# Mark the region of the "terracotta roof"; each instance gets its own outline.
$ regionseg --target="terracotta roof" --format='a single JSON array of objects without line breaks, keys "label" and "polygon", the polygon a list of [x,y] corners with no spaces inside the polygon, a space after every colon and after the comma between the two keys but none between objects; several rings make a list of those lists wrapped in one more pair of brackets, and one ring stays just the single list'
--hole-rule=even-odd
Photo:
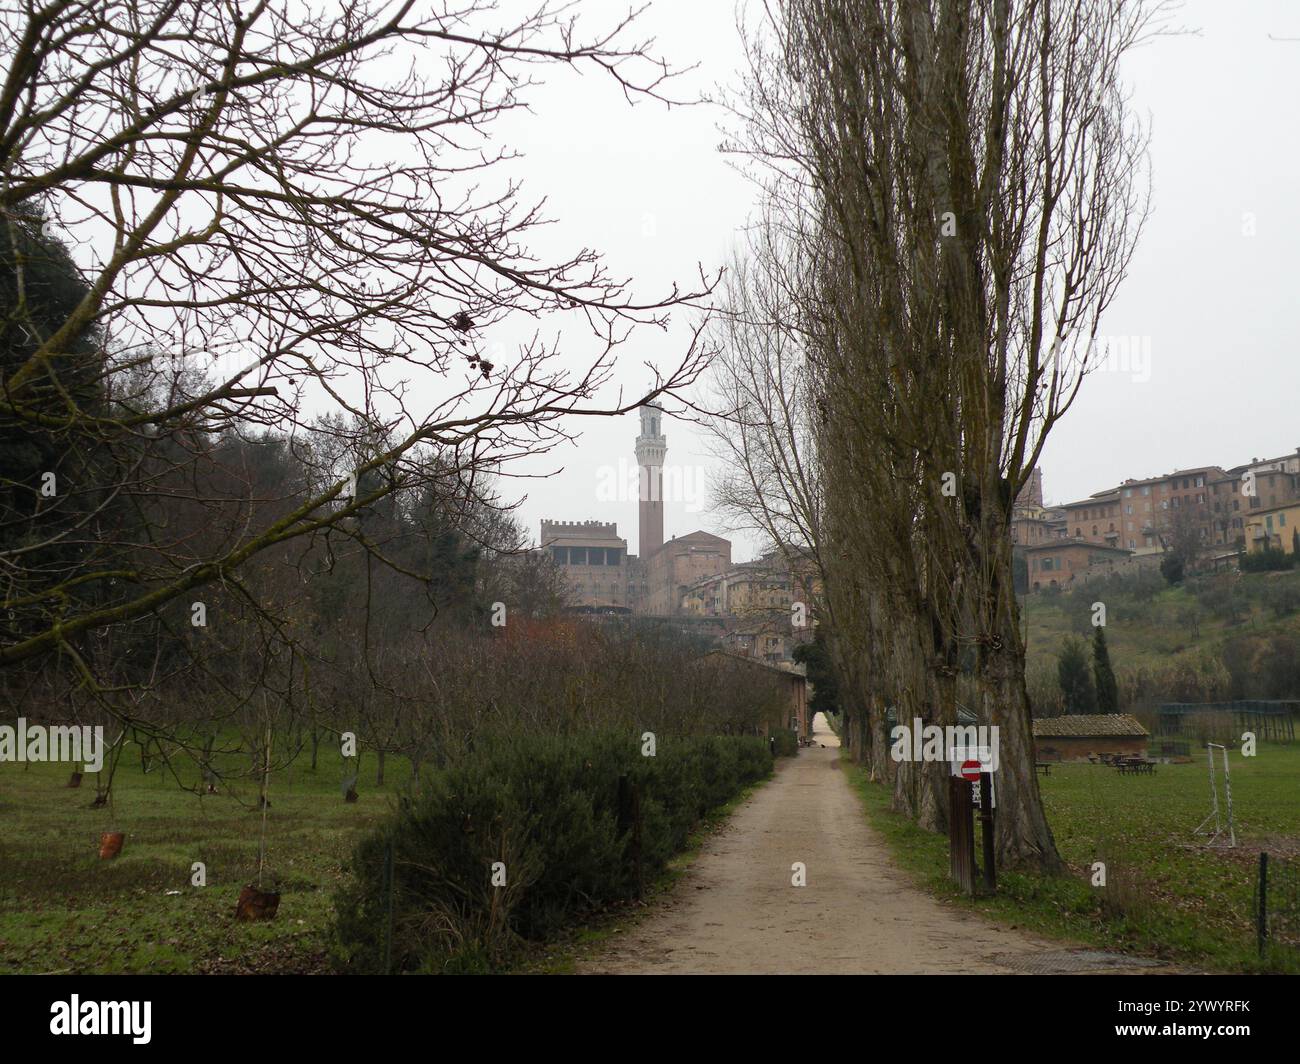
[{"label": "terracotta roof", "polygon": [[[1024,552],[1040,552],[1059,551],[1068,547],[1082,547],[1095,552],[1107,552],[1128,555],[1135,553],[1127,548],[1112,547],[1105,544],[1099,544],[1083,538],[1069,537],[1059,537],[1043,543],[1016,545]],[[1250,511],[1255,514],[1261,511]]]},{"label": "terracotta roof", "polygon": [[1148,731],[1130,714],[1081,714],[1042,719],[1032,721],[1034,738],[1095,738],[1121,736],[1148,736]]},{"label": "terracotta roof", "polygon": [[807,669],[805,665],[791,662],[787,663],[769,663],[743,654],[739,654],[725,650],[714,649],[706,652],[701,656],[707,658],[716,657],[747,665],[781,673],[807,680]]},{"label": "terracotta roof", "polygon": [[1206,466],[1202,467],[1191,467],[1183,469],[1177,469],[1172,472],[1152,477],[1126,480],[1112,490],[1107,488],[1108,492],[1145,485],[1153,485],[1177,477],[1212,474],[1221,474],[1225,472],[1221,467],[1213,466]]}]

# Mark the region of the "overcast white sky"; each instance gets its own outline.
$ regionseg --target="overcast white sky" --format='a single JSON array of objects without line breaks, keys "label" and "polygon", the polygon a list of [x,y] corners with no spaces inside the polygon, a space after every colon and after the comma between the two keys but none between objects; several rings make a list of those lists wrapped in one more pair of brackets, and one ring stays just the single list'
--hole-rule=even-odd
[{"label": "overcast white sky", "polygon": [[[1179,21],[1200,34],[1159,40],[1135,55],[1129,66],[1136,106],[1151,121],[1154,210],[1127,281],[1102,327],[1108,336],[1135,336],[1151,351],[1149,371],[1100,370],[1086,381],[1079,400],[1049,441],[1042,464],[1047,501],[1068,502],[1132,477],[1145,477],[1196,464],[1233,465],[1300,447],[1300,347],[1295,327],[1300,226],[1300,41],[1276,42],[1268,36],[1300,38],[1300,5],[1291,0],[1190,0]],[[547,198],[556,246],[592,245],[605,251],[613,274],[633,276],[638,292],[655,293],[673,280],[692,281],[697,261],[713,267],[725,261],[754,205],[752,190],[717,151],[719,112],[708,107],[667,110],[650,102],[631,108],[600,78],[559,73],[532,96],[534,114],[513,116],[495,131],[527,155],[525,196]],[[519,512],[534,537],[541,518],[614,521],[636,551],[636,502],[631,492],[612,500],[609,477],[634,466],[635,417],[578,423],[579,442],[518,469],[548,479],[504,485],[529,494]],[[677,65],[701,64],[686,88],[701,91],[733,78],[741,60],[731,0],[653,0],[641,30],[658,38],[658,52]],[[681,491],[666,505],[665,536],[701,529],[725,533],[701,489],[710,461],[697,428],[668,420],[668,464],[681,479]],[[684,323],[667,334],[646,330],[624,350],[618,375],[631,391],[648,383],[642,360],[672,361],[685,341]],[[751,557],[755,544],[737,535],[735,557]],[[590,4],[590,18],[611,18],[607,4]]]}]

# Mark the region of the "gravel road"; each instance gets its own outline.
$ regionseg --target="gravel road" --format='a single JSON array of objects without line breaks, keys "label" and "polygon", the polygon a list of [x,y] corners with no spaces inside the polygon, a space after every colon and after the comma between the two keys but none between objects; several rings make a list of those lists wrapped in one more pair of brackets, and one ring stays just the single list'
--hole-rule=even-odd
[{"label": "gravel road", "polygon": [[[1021,958],[1032,952],[1061,948],[946,906],[915,889],[889,861],[884,843],[867,824],[860,802],[841,770],[837,739],[819,714],[814,725],[818,744],[784,763],[776,776],[738,809],[722,829],[709,838],[689,872],[653,910],[629,929],[617,933],[577,968],[589,974],[782,973],[990,973],[1010,971],[993,957]],[[806,886],[792,886],[794,862],[806,867]]]}]

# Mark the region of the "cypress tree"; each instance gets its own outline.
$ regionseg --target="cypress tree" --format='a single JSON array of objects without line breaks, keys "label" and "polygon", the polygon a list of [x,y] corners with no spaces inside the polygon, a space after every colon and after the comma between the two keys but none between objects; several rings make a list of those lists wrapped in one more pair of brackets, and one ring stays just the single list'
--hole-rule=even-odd
[{"label": "cypress tree", "polygon": [[1093,667],[1098,711],[1102,713],[1118,713],[1118,686],[1110,660],[1103,627],[1099,625],[1094,628],[1093,651]]},{"label": "cypress tree", "polygon": [[1062,690],[1066,714],[1086,714],[1095,712],[1096,701],[1092,678],[1087,662],[1086,646],[1081,640],[1072,636],[1064,640],[1058,656],[1058,682]]}]

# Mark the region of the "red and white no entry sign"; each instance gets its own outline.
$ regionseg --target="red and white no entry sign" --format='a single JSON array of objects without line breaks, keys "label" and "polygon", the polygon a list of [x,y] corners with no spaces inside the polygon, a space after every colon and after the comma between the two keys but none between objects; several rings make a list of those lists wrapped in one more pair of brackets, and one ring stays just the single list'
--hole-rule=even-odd
[{"label": "red and white no entry sign", "polygon": [[976,760],[965,760],[961,766],[960,773],[963,778],[970,781],[978,781],[980,776],[980,762]]}]

